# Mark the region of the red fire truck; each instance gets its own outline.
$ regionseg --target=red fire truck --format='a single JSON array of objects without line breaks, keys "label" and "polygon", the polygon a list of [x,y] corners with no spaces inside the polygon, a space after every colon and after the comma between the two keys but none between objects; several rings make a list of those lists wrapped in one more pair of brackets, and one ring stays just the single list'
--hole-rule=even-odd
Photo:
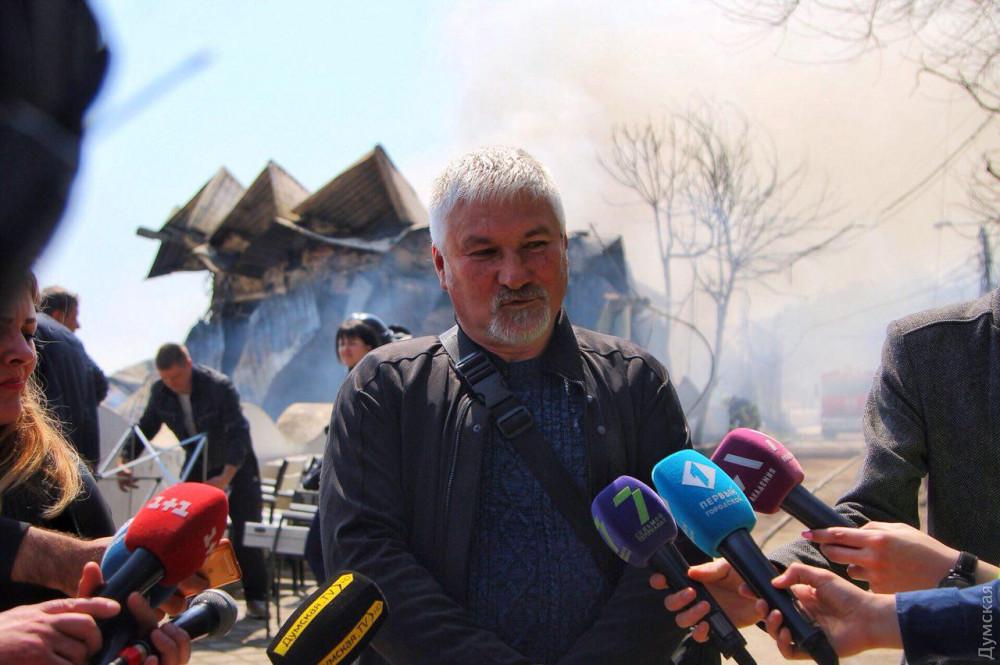
[{"label": "red fire truck", "polygon": [[821,377],[821,424],[822,432],[825,437],[834,437],[841,432],[861,432],[865,404],[872,381],[874,372],[846,371],[825,372]]}]

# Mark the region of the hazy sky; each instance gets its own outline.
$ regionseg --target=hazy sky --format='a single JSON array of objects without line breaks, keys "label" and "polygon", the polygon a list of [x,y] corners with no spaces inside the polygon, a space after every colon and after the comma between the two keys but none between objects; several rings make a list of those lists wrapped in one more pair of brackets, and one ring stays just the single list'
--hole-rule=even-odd
[{"label": "hazy sky", "polygon": [[[771,136],[783,161],[808,160],[811,183],[828,183],[844,220],[882,224],[838,254],[803,265],[776,284],[805,301],[854,286],[864,307],[864,293],[897,289],[920,280],[975,278],[969,240],[931,226],[938,220],[971,218],[961,207],[966,179],[995,128],[889,218],[879,212],[933,169],[983,121],[983,115],[954,90],[931,80],[916,81],[914,64],[893,48],[846,63],[830,63],[830,44],[755,34],[728,21],[712,3],[631,2],[626,9],[603,2],[538,0],[530,2],[200,2],[140,3],[128,0],[94,2],[113,52],[112,72],[91,115],[91,131],[69,214],[37,269],[43,284],[58,282],[82,294],[81,337],[99,364],[109,372],[148,357],[163,341],[180,340],[209,304],[206,272],[144,280],[159,244],[135,236],[136,226],[158,227],[223,164],[246,186],[272,158],[313,191],[380,142],[425,202],[431,179],[451,156],[485,143],[520,144],[548,164],[562,189],[571,230],[594,224],[603,233],[624,233],[636,277],[655,285],[647,218],[597,165],[613,124],[661,118],[665,113],[703,100],[742,109],[755,130]],[[770,316],[790,300],[764,292],[753,297],[753,317]]]}]

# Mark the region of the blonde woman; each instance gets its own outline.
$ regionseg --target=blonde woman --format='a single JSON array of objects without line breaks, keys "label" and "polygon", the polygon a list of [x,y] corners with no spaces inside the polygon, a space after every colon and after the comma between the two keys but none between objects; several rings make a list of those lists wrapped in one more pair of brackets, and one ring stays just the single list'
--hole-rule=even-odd
[{"label": "blonde woman", "polygon": [[18,293],[0,315],[0,517],[0,609],[76,594],[83,563],[99,559],[115,527],[92,478],[75,451],[43,408],[32,374],[37,360],[34,336],[36,326],[35,307],[38,297],[37,282],[29,273],[13,286]]},{"label": "blonde woman", "polygon": [[[0,613],[0,662],[19,660],[35,663],[71,663],[84,665],[100,646],[102,636],[95,620],[114,616],[120,609],[115,601],[97,598],[63,598],[59,596],[90,595],[103,581],[97,563],[110,539],[85,540],[79,537],[110,536],[114,526],[91,476],[42,405],[32,375],[37,359],[34,339],[38,290],[34,275],[26,274],[14,286],[14,297],[0,299],[8,304],[0,312],[0,541],[0,607],[13,608]],[[192,646],[186,633],[171,624],[157,630],[154,613],[139,594],[132,594],[127,605],[144,629],[151,630],[150,639],[158,654],[145,659],[144,665],[180,665],[189,661]]]}]

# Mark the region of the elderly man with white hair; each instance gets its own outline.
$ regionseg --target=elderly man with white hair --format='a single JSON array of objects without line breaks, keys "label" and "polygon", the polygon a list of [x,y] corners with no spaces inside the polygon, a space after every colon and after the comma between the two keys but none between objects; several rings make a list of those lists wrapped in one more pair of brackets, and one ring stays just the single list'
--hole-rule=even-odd
[{"label": "elderly man with white hair", "polygon": [[415,338],[374,349],[357,365],[340,390],[332,418],[321,487],[322,536],[327,570],[355,569],[375,580],[387,599],[389,616],[361,662],[403,664],[666,663],[682,635],[639,569],[627,568],[598,539],[588,514],[591,499],[610,482],[625,473],[649,481],[650,468],[664,456],[690,445],[687,424],[665,369],[645,351],[627,341],[573,326],[562,307],[568,280],[567,236],[560,195],[544,167],[521,149],[484,148],[456,160],[436,181],[430,209],[433,266],[453,305],[458,325],[438,337]]}]

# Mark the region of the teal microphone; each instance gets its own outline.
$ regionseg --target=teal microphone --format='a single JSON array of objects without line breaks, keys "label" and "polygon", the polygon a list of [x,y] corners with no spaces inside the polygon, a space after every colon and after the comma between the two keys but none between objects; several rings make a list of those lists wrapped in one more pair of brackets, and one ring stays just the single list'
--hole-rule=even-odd
[{"label": "teal microphone", "polygon": [[790,592],[773,586],[771,580],[778,574],[772,563],[766,558],[749,534],[757,522],[752,506],[735,482],[717,465],[704,455],[692,450],[682,450],[663,459],[653,469],[652,476],[657,491],[666,503],[682,531],[702,550],[713,557],[722,556],[728,561],[759,597],[765,600],[770,608],[780,610],[796,644],[821,665],[837,665],[838,657],[821,629],[804,616]]}]

